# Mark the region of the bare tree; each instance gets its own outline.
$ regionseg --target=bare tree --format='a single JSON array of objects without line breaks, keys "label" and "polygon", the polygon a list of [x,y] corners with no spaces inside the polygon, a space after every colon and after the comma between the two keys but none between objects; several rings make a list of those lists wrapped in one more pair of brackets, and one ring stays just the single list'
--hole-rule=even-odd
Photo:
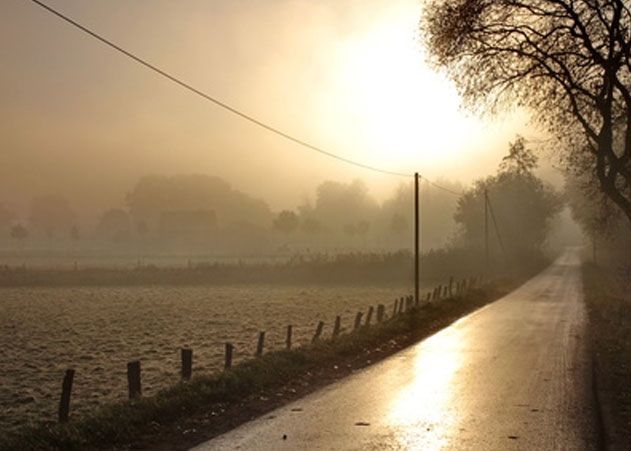
[{"label": "bare tree", "polygon": [[500,106],[515,105],[531,108],[537,121],[545,126],[567,145],[569,164],[591,160],[595,178],[602,191],[631,219],[631,10],[627,0],[434,0],[427,5],[421,26],[433,63],[448,70],[468,104],[493,112]]}]

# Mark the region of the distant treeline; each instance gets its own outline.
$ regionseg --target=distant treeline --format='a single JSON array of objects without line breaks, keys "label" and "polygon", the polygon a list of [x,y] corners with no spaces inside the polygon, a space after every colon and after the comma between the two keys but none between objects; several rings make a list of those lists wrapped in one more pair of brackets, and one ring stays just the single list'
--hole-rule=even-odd
[{"label": "distant treeline", "polygon": [[[235,255],[281,253],[329,248],[361,249],[365,250],[384,249],[390,251],[410,247],[413,223],[413,195],[411,183],[401,185],[384,202],[378,202],[360,180],[348,182],[325,181],[318,186],[313,194],[292,209],[274,212],[265,200],[241,192],[219,177],[189,174],[169,177],[156,175],[143,177],[129,191],[123,202],[82,223],[78,220],[86,213],[76,214],[69,200],[56,194],[33,198],[29,206],[22,206],[22,216],[0,198],[0,246],[28,257],[32,252],[99,252],[103,254],[132,250],[139,256],[148,252],[179,254],[219,253]],[[424,183],[421,189],[423,241],[423,250],[445,245],[455,230],[454,215],[457,197]],[[454,190],[463,189],[460,185],[446,181],[440,181]]]},{"label": "distant treeline", "polygon": [[[69,269],[32,269],[21,267],[0,266],[0,287],[73,286],[129,286],[152,285],[211,285],[244,284],[390,284],[413,283],[413,256],[408,252],[403,251],[391,253],[355,253],[336,255],[321,254],[305,256],[298,255],[283,263],[200,263],[182,267],[146,265],[131,269],[85,268]],[[463,249],[446,249],[423,254],[421,261],[421,277],[424,282],[448,279],[450,276],[459,277],[484,274],[486,270],[485,260],[479,251]],[[537,253],[528,258],[521,258],[518,267],[514,262],[494,261],[491,269],[495,274],[540,265],[544,258]]]}]

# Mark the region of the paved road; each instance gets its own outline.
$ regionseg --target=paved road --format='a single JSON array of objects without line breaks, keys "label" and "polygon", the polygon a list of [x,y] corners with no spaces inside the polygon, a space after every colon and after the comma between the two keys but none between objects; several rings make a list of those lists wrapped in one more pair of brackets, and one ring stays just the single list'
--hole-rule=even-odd
[{"label": "paved road", "polygon": [[597,449],[598,435],[590,386],[590,362],[584,336],[585,311],[583,304],[577,252],[569,251],[544,272],[504,298],[466,317],[426,340],[350,377],[203,444],[197,450],[288,450],[451,449],[508,450]]}]

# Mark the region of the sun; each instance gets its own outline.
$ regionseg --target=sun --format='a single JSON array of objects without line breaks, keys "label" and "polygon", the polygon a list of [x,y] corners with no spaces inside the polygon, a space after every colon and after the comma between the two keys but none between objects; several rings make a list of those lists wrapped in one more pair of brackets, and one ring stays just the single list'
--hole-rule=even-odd
[{"label": "sun", "polygon": [[439,167],[466,152],[466,144],[479,122],[461,112],[459,96],[450,82],[426,66],[421,46],[417,40],[419,10],[415,8],[400,8],[362,33],[352,36],[339,46],[335,74],[327,101],[326,110],[330,117],[326,124],[346,146],[355,146],[355,157],[379,166],[394,169],[412,166]]}]

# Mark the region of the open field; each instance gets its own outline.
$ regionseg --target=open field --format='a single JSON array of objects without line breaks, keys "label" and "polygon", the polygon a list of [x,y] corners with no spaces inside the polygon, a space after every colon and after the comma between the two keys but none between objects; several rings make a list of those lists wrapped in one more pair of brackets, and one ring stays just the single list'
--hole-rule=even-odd
[{"label": "open field", "polygon": [[409,293],[409,287],[401,285],[383,286],[334,286],[330,287],[249,285],[213,287],[88,287],[66,288],[13,288],[0,290],[0,338],[3,351],[0,359],[0,430],[11,430],[26,422],[55,419],[64,369],[71,367],[77,370],[73,391],[72,414],[79,415],[92,410],[103,402],[126,399],[126,362],[139,358],[142,363],[143,394],[150,395],[176,382],[179,377],[179,348],[189,346],[194,350],[194,374],[210,373],[223,365],[224,342],[231,341],[236,347],[236,362],[254,354],[258,331],[266,330],[266,349],[283,347],[286,325],[294,325],[294,344],[299,345],[309,342],[319,319],[327,323],[323,334],[328,335],[335,315],[342,314],[342,324],[348,328],[356,312],[379,303],[386,303],[388,315],[395,298]]},{"label": "open field", "polygon": [[410,310],[371,327],[364,327],[356,332],[342,334],[336,339],[319,340],[316,344],[271,352],[259,358],[242,361],[227,372],[199,373],[189,382],[175,384],[153,396],[144,396],[134,401],[109,403],[91,414],[73,417],[69,423],[51,423],[32,428],[21,429],[14,434],[0,435],[0,449],[56,449],[73,450],[100,449],[147,449],[184,450],[278,406],[312,392],[318,388],[329,384],[408,346],[451,323],[466,314],[498,298],[516,286],[520,280],[496,280],[466,292]]}]

